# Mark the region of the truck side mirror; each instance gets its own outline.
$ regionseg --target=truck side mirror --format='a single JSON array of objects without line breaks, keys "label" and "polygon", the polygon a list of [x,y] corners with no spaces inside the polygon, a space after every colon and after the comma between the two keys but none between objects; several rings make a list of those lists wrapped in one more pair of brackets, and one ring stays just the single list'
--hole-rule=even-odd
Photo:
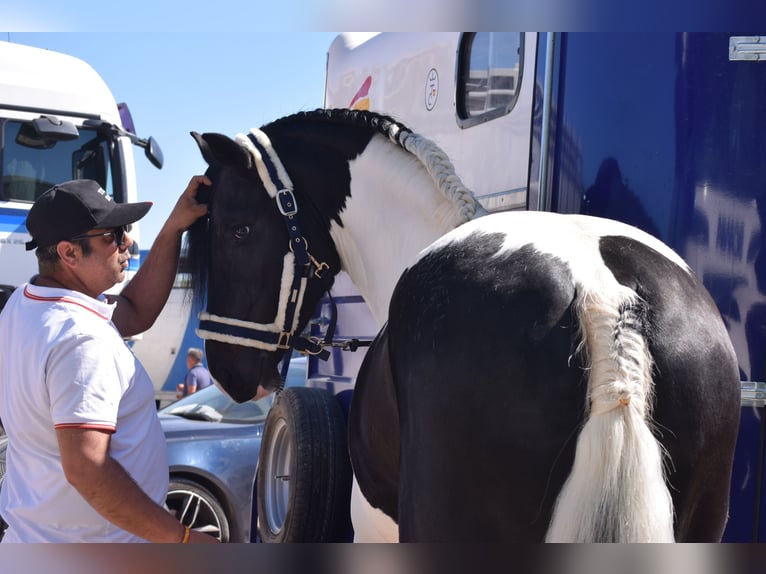
[{"label": "truck side mirror", "polygon": [[149,137],[146,143],[145,150],[145,155],[153,165],[159,169],[161,169],[163,165],[164,161],[163,153],[159,145],[153,137]]}]

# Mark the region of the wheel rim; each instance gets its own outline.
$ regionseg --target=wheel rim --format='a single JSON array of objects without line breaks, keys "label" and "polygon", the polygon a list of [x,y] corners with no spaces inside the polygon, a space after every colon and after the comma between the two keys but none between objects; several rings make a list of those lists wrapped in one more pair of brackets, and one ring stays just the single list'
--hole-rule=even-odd
[{"label": "wheel rim", "polygon": [[265,488],[265,513],[269,530],[276,535],[281,531],[286,518],[289,501],[291,474],[291,466],[293,455],[289,429],[285,419],[281,418],[275,421],[275,428],[270,442],[268,452],[272,453],[267,463],[267,468]]},{"label": "wheel rim", "polygon": [[221,518],[208,500],[192,489],[182,488],[175,488],[168,491],[166,502],[167,506],[180,522],[196,531],[203,532],[221,540],[222,525]]}]

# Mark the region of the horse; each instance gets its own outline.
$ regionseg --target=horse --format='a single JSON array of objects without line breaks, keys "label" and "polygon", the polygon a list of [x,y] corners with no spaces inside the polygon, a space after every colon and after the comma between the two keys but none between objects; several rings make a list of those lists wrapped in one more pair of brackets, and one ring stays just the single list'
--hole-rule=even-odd
[{"label": "horse", "polygon": [[260,389],[280,389],[279,362],[288,348],[321,354],[321,344],[300,334],[341,269],[351,277],[381,329],[367,351],[355,384],[348,425],[348,448],[354,474],[352,515],[356,541],[380,536],[399,541],[610,542],[720,540],[727,519],[730,478],[739,419],[740,397],[737,361],[721,316],[707,291],[682,258],[655,237],[623,223],[591,216],[527,211],[487,213],[457,175],[448,157],[436,144],[392,118],[367,110],[317,110],[289,115],[234,138],[214,133],[192,133],[208,166],[210,217],[190,230],[188,238],[195,288],[208,302],[199,320],[210,368],[218,384],[236,401],[250,400]]}]

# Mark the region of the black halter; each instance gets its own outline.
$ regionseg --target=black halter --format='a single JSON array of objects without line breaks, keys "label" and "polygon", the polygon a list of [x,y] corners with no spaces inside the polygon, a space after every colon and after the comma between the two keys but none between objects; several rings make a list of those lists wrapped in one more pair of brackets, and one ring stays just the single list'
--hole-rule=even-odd
[{"label": "black halter", "polygon": [[[318,341],[314,338],[308,339],[295,334],[301,305],[308,281],[315,278],[326,282],[331,277],[329,264],[317,261],[309,252],[307,242],[303,235],[298,216],[298,207],[290,179],[265,133],[254,129],[247,137],[237,136],[239,143],[246,147],[254,157],[258,173],[269,195],[274,198],[288,230],[290,252],[286,255],[282,278],[282,289],[274,324],[262,324],[236,319],[212,315],[204,311],[199,314],[200,322],[197,333],[201,338],[273,351],[293,348],[301,352],[327,359],[330,353],[322,347],[331,344],[334,329],[328,328],[325,341]],[[292,267],[288,262],[292,258]]]}]

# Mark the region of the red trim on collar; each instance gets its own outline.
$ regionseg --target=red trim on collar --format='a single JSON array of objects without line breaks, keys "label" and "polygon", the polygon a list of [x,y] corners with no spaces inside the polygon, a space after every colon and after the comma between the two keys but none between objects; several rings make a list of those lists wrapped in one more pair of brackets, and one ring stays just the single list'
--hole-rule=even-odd
[{"label": "red trim on collar", "polygon": [[67,297],[44,297],[33,294],[28,290],[28,286],[25,286],[24,292],[24,296],[32,300],[43,302],[58,302],[76,305],[93,313],[103,319],[109,321],[109,317],[88,306],[83,302]]}]

